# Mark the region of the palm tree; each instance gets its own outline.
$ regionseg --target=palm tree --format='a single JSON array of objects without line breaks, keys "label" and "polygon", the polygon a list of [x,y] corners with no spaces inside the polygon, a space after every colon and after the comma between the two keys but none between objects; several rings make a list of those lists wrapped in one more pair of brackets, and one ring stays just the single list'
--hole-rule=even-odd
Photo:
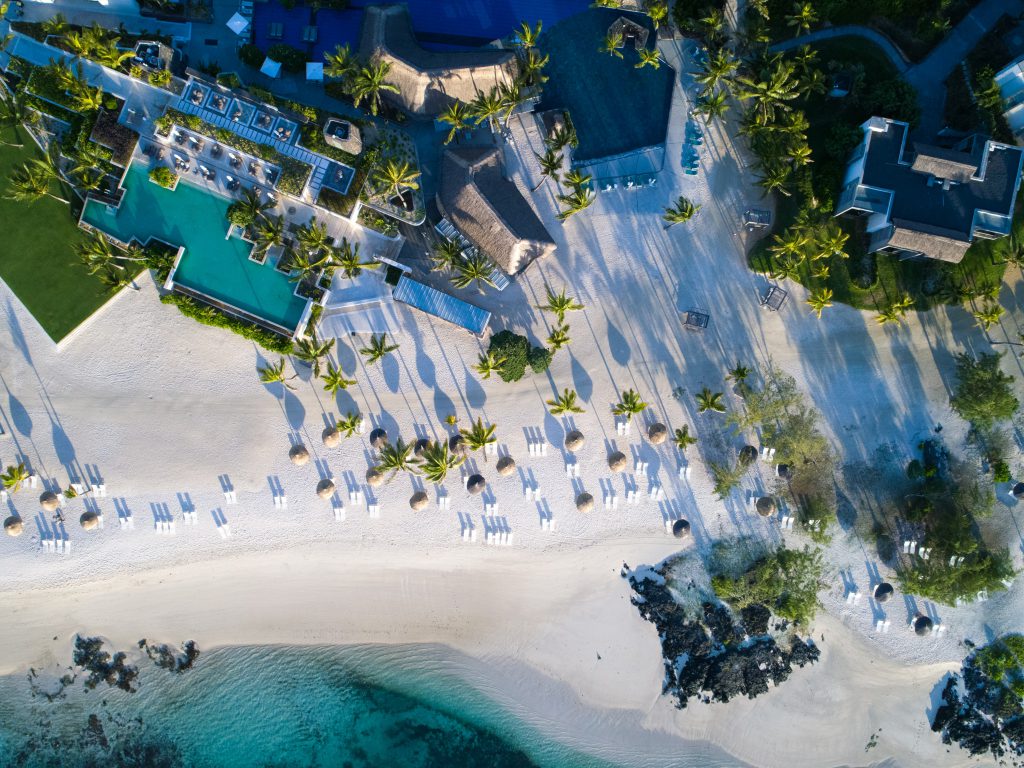
[{"label": "palm tree", "polygon": [[895,305],[891,305],[880,310],[876,318],[879,325],[885,325],[890,323],[897,324],[897,325],[902,323],[903,317],[897,309]]},{"label": "palm tree", "polygon": [[53,16],[43,21],[41,27],[45,35],[53,35],[58,36],[63,34],[67,30],[68,24],[67,20],[62,13],[58,13]]},{"label": "palm tree", "polygon": [[559,324],[563,324],[566,312],[575,311],[582,311],[585,307],[577,301],[574,297],[568,297],[564,286],[557,295],[547,283],[545,286],[547,303],[542,305],[537,305],[538,309],[551,312],[557,317]]},{"label": "palm tree", "polygon": [[483,379],[489,379],[492,373],[501,373],[502,367],[506,362],[506,357],[496,357],[492,352],[481,353],[478,357],[478,362],[473,368],[480,374]]},{"label": "palm tree", "polygon": [[793,13],[786,17],[787,26],[795,27],[795,36],[798,37],[805,32],[809,32],[811,27],[817,20],[817,14],[810,2],[796,2],[793,6]]},{"label": "palm tree", "polygon": [[1001,318],[1005,313],[1005,309],[996,302],[988,301],[982,308],[974,310],[972,314],[975,318],[980,326],[987,332],[991,326],[999,322]]},{"label": "palm tree", "polygon": [[366,347],[360,349],[359,352],[365,356],[367,365],[373,365],[390,353],[399,349],[400,344],[387,344],[387,333],[378,335],[373,335],[369,343]]},{"label": "palm tree", "polygon": [[704,29],[705,35],[711,44],[716,44],[724,38],[724,31],[726,22],[722,10],[710,5],[707,16],[699,19],[699,23]]},{"label": "palm tree", "polygon": [[96,87],[95,89],[87,88],[79,92],[73,94],[72,101],[73,110],[84,113],[89,113],[97,111],[102,106],[104,101],[102,88]]},{"label": "palm tree", "polygon": [[530,190],[533,192],[540,188],[541,185],[550,178],[558,181],[564,158],[562,154],[557,154],[553,149],[548,148],[543,155],[535,153],[540,165],[541,180]]},{"label": "palm tree", "polygon": [[741,363],[737,362],[734,368],[728,372],[727,379],[733,381],[738,385],[744,384],[751,372],[750,368],[745,366]]},{"label": "palm tree", "polygon": [[327,231],[327,227],[326,223],[322,223],[313,218],[306,224],[301,225],[295,232],[297,242],[302,249],[308,253],[316,254],[330,247],[330,238]]},{"label": "palm tree", "polygon": [[584,174],[576,168],[572,168],[567,172],[563,178],[564,183],[576,192],[587,188],[592,180],[592,175],[588,174]]},{"label": "palm tree", "polygon": [[17,492],[23,484],[29,480],[30,475],[23,462],[15,466],[10,464],[0,476],[4,489],[12,493]]},{"label": "palm tree", "polygon": [[463,289],[475,284],[478,291],[483,292],[483,286],[495,286],[493,279],[494,266],[486,256],[474,250],[469,255],[458,260],[455,265],[456,274],[451,278],[452,285],[458,288]]},{"label": "palm tree", "polygon": [[105,236],[98,232],[93,232],[88,238],[75,246],[76,253],[92,275],[99,272],[126,271],[125,262],[144,262],[147,258],[137,251],[129,253],[120,250],[113,246]]},{"label": "palm tree", "polygon": [[453,455],[450,450],[447,439],[437,442],[430,442],[423,451],[421,458],[423,476],[432,483],[438,485],[444,482],[448,473],[462,464],[466,458],[461,455]]},{"label": "palm tree", "polygon": [[351,52],[348,44],[336,46],[333,52],[325,52],[324,56],[325,62],[324,72],[327,76],[347,82],[358,70],[358,60]]},{"label": "palm tree", "polygon": [[517,78],[513,80],[500,82],[498,86],[498,94],[501,100],[502,106],[502,122],[506,127],[509,120],[517,107],[523,103],[527,97],[522,91],[520,83]]},{"label": "palm tree", "polygon": [[375,60],[359,70],[354,76],[352,84],[352,91],[354,106],[358,108],[363,100],[368,101],[370,111],[373,116],[377,115],[381,102],[381,92],[400,93],[400,89],[395,85],[384,81],[390,70],[390,62],[383,60]]},{"label": "palm tree", "polygon": [[800,168],[805,166],[813,161],[811,157],[812,152],[810,146],[805,142],[792,145],[787,152],[788,158],[792,163],[794,168]]},{"label": "palm tree", "polygon": [[276,217],[264,217],[257,221],[255,225],[255,238],[256,248],[258,252],[264,253],[272,247],[282,245],[284,241],[285,227],[285,221],[283,216]]},{"label": "palm tree", "polygon": [[661,60],[660,51],[656,48],[649,49],[643,48],[639,51],[639,60],[634,66],[638,69],[647,66],[651,66],[656,70],[660,68]]},{"label": "palm tree", "polygon": [[811,272],[815,277],[826,281],[830,275],[830,265],[827,263],[822,263]]},{"label": "palm tree", "polygon": [[346,438],[352,437],[358,430],[363,421],[361,414],[349,411],[346,416],[338,421],[336,427]]},{"label": "palm tree", "polygon": [[355,380],[346,379],[343,371],[340,367],[336,368],[332,363],[328,362],[327,371],[323,378],[324,382],[324,390],[335,396],[339,390],[345,390],[350,386],[356,384]]},{"label": "palm tree", "polygon": [[311,336],[301,338],[297,343],[293,354],[298,359],[311,365],[315,377],[319,377],[321,372],[321,360],[328,355],[335,345],[335,338],[320,342],[314,332]]},{"label": "palm tree", "polygon": [[[468,449],[474,451],[484,449],[488,445],[496,444],[496,439],[495,434],[496,426],[492,424],[485,427],[480,416],[477,420],[469,429],[461,429],[460,433],[463,438]],[[485,452],[485,463],[487,461]]]},{"label": "palm tree", "polygon": [[116,46],[120,38],[115,37],[107,41],[100,47],[96,51],[94,57],[101,64],[112,69],[118,69],[127,61],[136,55],[134,50],[123,51]]},{"label": "palm tree", "polygon": [[704,63],[702,71],[694,75],[694,80],[704,87],[705,92],[713,91],[720,83],[728,83],[739,64],[738,60],[731,55],[727,49],[721,48],[707,58]]},{"label": "palm tree", "polygon": [[674,443],[679,450],[685,455],[686,449],[697,442],[696,438],[690,435],[688,425],[685,425],[681,428],[677,428],[674,433]]},{"label": "palm tree", "polygon": [[659,29],[661,23],[667,18],[668,12],[668,4],[666,0],[649,0],[644,4],[644,9],[646,13],[650,18],[653,24],[655,31]]},{"label": "palm tree", "polygon": [[381,268],[381,262],[375,261],[363,262],[359,254],[359,243],[350,243],[347,238],[343,238],[341,246],[332,250],[336,265],[341,270],[344,277],[348,279],[356,279],[364,270]]},{"label": "palm tree", "polygon": [[536,46],[542,30],[542,20],[538,20],[535,27],[531,27],[526,21],[522,22],[519,29],[516,34],[516,44],[520,49],[528,50]]},{"label": "palm tree", "polygon": [[637,392],[631,389],[622,392],[620,401],[613,407],[612,413],[617,416],[625,416],[627,421],[631,420],[633,416],[641,413],[648,407],[647,403],[641,400]]},{"label": "palm tree", "polygon": [[778,60],[772,69],[765,68],[757,75],[748,75],[737,77],[738,95],[741,100],[753,100],[757,122],[761,125],[767,125],[774,121],[777,108],[788,112],[790,108],[787,102],[799,97],[799,86],[792,78],[794,65],[790,62]]},{"label": "palm tree", "polygon": [[323,270],[333,268],[333,249],[329,249],[325,254],[312,256],[306,251],[292,252],[287,265],[292,269],[288,279],[292,282],[302,282],[319,275]]},{"label": "palm tree", "polygon": [[595,198],[591,191],[582,188],[578,188],[568,195],[557,195],[558,201],[568,206],[557,214],[558,220],[563,222],[572,216],[588,208],[593,202]]},{"label": "palm tree", "polygon": [[586,410],[577,404],[577,393],[573,389],[565,388],[562,394],[557,396],[553,399],[547,400],[546,403],[550,406],[549,410],[552,415],[577,414],[583,413]]},{"label": "palm tree", "polygon": [[789,181],[791,173],[790,167],[785,165],[778,165],[765,168],[760,179],[756,183],[767,194],[773,191],[778,191],[787,197],[791,196],[791,193],[786,187]]},{"label": "palm tree", "polygon": [[470,106],[460,100],[455,100],[437,117],[438,121],[452,126],[443,144],[448,145],[453,139],[459,144],[462,134],[470,128],[470,120],[472,116]]},{"label": "palm tree", "polygon": [[379,472],[383,473],[387,471],[391,472],[390,481],[400,470],[412,474],[418,474],[417,466],[421,461],[413,456],[414,444],[407,444],[399,437],[394,444],[388,443],[380,448],[379,462],[375,469]]},{"label": "palm tree", "polygon": [[375,172],[375,182],[384,187],[382,195],[386,197],[400,193],[405,189],[415,190],[419,188],[418,180],[421,174],[407,161],[398,162],[393,158],[389,158],[382,166],[377,168]]},{"label": "palm tree", "polygon": [[19,148],[24,146],[20,130],[23,124],[32,124],[38,121],[38,113],[29,109],[23,101],[10,94],[0,91],[0,125],[10,126],[16,142],[0,142],[4,145]]},{"label": "palm tree", "polygon": [[719,413],[725,413],[725,408],[723,400],[724,394],[720,392],[712,392],[706,385],[695,397],[698,408],[698,413],[704,413],[709,411]]},{"label": "palm tree", "polygon": [[556,152],[559,152],[568,146],[574,148],[578,146],[578,138],[574,129],[568,125],[558,125],[545,142],[546,147]]},{"label": "palm tree", "polygon": [[849,239],[849,234],[834,224],[830,224],[825,230],[819,233],[818,247],[823,254],[829,256],[837,256],[844,259],[849,257],[844,249]]},{"label": "palm tree", "polygon": [[284,374],[285,364],[285,360],[282,356],[276,364],[269,364],[258,369],[260,380],[264,384],[269,385],[277,383],[281,383],[287,388],[293,390],[296,388],[288,383],[292,379],[297,378],[297,373],[287,378]]},{"label": "palm tree", "polygon": [[717,90],[710,93],[706,92],[702,95],[693,111],[703,116],[706,124],[710,124],[712,119],[722,119],[731,106],[729,102],[727,93],[723,90]]},{"label": "palm tree", "polygon": [[497,117],[503,113],[505,103],[495,87],[488,94],[478,90],[476,98],[470,106],[472,114],[478,125],[487,120],[492,131],[497,130]]},{"label": "palm tree", "polygon": [[622,32],[610,32],[606,34],[598,51],[623,59],[623,54],[619,49],[625,46]]},{"label": "palm tree", "polygon": [[771,272],[771,277],[776,280],[795,279],[799,276],[799,268],[804,260],[790,257],[776,257],[773,261]]},{"label": "palm tree", "polygon": [[568,334],[569,325],[560,324],[553,329],[547,338],[547,343],[553,351],[558,351],[572,341]]},{"label": "palm tree", "polygon": [[548,80],[547,76],[543,74],[543,69],[548,63],[550,58],[549,55],[543,55],[534,49],[528,49],[524,55],[520,57],[520,75],[524,85],[531,87],[541,85]]},{"label": "palm tree", "polygon": [[89,56],[93,49],[93,45],[92,41],[88,36],[77,31],[72,31],[64,36],[63,44],[76,58]]},{"label": "palm tree", "polygon": [[818,318],[820,318],[824,309],[833,306],[832,301],[833,293],[832,289],[826,287],[812,293],[806,301]]},{"label": "palm tree", "polygon": [[244,190],[239,200],[234,201],[233,206],[246,212],[253,222],[255,222],[264,216],[264,212],[274,208],[276,204],[268,198],[266,201],[261,200],[260,192],[253,188],[249,188]]},{"label": "palm tree", "polygon": [[695,205],[684,196],[680,196],[677,200],[674,205],[665,208],[663,215],[663,219],[668,223],[664,228],[666,230],[678,223],[683,223],[687,222],[695,216],[702,206]]},{"label": "palm tree", "polygon": [[803,261],[805,257],[804,250],[809,241],[808,235],[794,227],[787,230],[781,235],[775,234],[774,239],[775,244],[769,247],[769,251],[777,258],[783,258]]},{"label": "palm tree", "polygon": [[431,260],[432,264],[431,271],[446,272],[452,270],[461,258],[462,248],[460,244],[448,238],[445,238],[433,245]]},{"label": "palm tree", "polygon": [[10,189],[5,196],[14,201],[31,203],[44,197],[49,197],[66,204],[70,201],[50,192],[50,183],[57,178],[56,171],[44,161],[34,159],[25,163],[18,169],[11,172],[9,179]]}]

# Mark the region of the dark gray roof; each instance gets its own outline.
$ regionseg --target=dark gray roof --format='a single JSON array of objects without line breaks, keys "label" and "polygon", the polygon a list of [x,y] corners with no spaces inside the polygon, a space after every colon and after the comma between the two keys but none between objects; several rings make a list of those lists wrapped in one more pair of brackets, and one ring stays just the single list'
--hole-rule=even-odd
[{"label": "dark gray roof", "polygon": [[437,201],[439,209],[467,238],[508,274],[515,274],[536,258],[554,251],[555,244],[541,221],[515,184],[503,177],[500,152],[494,147],[462,147],[447,150],[444,155]]},{"label": "dark gray roof", "polygon": [[[932,147],[922,147],[918,153],[907,134],[907,125],[893,121],[886,132],[870,131],[862,184],[893,191],[893,200],[890,221],[900,221],[900,228],[913,229],[928,234],[929,227],[957,234],[958,239],[969,241],[975,212],[979,210],[1011,216],[1021,167],[1022,152],[1019,148],[996,145],[986,153],[984,141],[977,139],[974,153],[942,151]],[[918,172],[911,163],[919,160],[919,167],[952,172],[976,160],[974,168],[981,166],[982,178],[952,184],[948,190],[933,179],[934,171]]]}]

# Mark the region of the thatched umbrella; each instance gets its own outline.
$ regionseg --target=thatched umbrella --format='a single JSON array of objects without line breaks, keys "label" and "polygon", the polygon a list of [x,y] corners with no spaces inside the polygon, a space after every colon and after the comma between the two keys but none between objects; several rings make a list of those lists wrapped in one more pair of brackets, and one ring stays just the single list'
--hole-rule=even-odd
[{"label": "thatched umbrella", "polygon": [[585,441],[583,433],[578,430],[571,430],[566,436],[564,443],[565,450],[571,453],[579,450],[584,445]]},{"label": "thatched umbrella", "polygon": [[413,452],[416,457],[421,457],[431,442],[428,438],[419,438],[414,444]]},{"label": "thatched umbrella", "polygon": [[317,484],[316,491],[317,495],[322,499],[328,499],[335,493],[336,487],[334,481],[329,478],[324,478]]},{"label": "thatched umbrella", "polygon": [[793,470],[791,466],[786,464],[779,464],[777,468],[777,473],[780,478],[786,479],[790,479],[793,475]]},{"label": "thatched umbrella", "polygon": [[739,451],[739,461],[743,466],[747,466],[756,461],[758,454],[757,448],[751,445],[746,445]]},{"label": "thatched umbrella", "polygon": [[337,447],[341,441],[341,431],[336,427],[326,427],[322,433],[322,441],[325,447],[330,448]]},{"label": "thatched umbrella", "polygon": [[371,466],[367,471],[365,476],[366,482],[369,486],[374,488],[379,487],[385,482],[384,473]]},{"label": "thatched umbrella", "polygon": [[658,445],[665,442],[668,436],[668,429],[663,423],[655,423],[650,425],[647,432],[650,443],[654,445]]},{"label": "thatched umbrella", "polygon": [[370,434],[370,445],[376,450],[380,450],[384,445],[388,443],[388,436],[386,430],[382,428],[376,428]]},{"label": "thatched umbrella", "polygon": [[919,614],[918,613],[913,622],[913,626],[915,633],[919,636],[925,636],[931,633],[933,626],[933,622],[929,617]]},{"label": "thatched umbrella", "polygon": [[478,495],[483,492],[483,491],[486,486],[486,481],[482,475],[474,474],[469,477],[466,488],[471,495]]},{"label": "thatched umbrella", "polygon": [[7,535],[13,537],[19,536],[23,531],[23,522],[18,516],[9,516],[4,523],[4,529]]},{"label": "thatched umbrella", "polygon": [[461,434],[457,434],[450,437],[448,442],[450,452],[456,453],[465,449],[465,439]]},{"label": "thatched umbrella", "polygon": [[593,510],[594,506],[594,498],[591,493],[583,492],[578,495],[576,499],[576,506],[578,511],[582,513],[587,513]]},{"label": "thatched umbrella", "polygon": [[39,497],[39,503],[44,510],[48,512],[53,512],[57,510],[59,506],[59,499],[56,493],[52,491],[46,491]]},{"label": "thatched umbrella", "polygon": [[1012,491],[1013,496],[1018,500],[1024,500],[1024,482],[1018,482],[1013,486]]},{"label": "thatched umbrella", "polygon": [[499,475],[503,477],[508,476],[514,473],[516,469],[516,464],[514,460],[511,456],[503,456],[498,461],[496,465],[496,469]]},{"label": "thatched umbrella", "polygon": [[409,504],[413,511],[420,511],[426,508],[429,504],[429,499],[428,494],[424,491],[416,491],[410,498]]},{"label": "thatched umbrella", "polygon": [[884,582],[877,585],[874,590],[874,597],[877,602],[882,603],[886,602],[893,597],[894,593],[893,585]]},{"label": "thatched umbrella", "polygon": [[678,519],[673,523],[672,532],[675,537],[681,539],[689,535],[690,531],[690,523],[685,519]]},{"label": "thatched umbrella", "polygon": [[289,452],[289,457],[293,464],[297,466],[302,466],[308,463],[310,457],[308,449],[303,444],[297,444],[292,447]]},{"label": "thatched umbrella", "polygon": [[776,507],[774,500],[769,496],[759,497],[756,503],[756,511],[763,517],[767,517],[775,513]]},{"label": "thatched umbrella", "polygon": [[621,452],[617,451],[609,455],[608,460],[609,469],[614,472],[620,472],[625,470],[627,465],[626,456]]},{"label": "thatched umbrella", "polygon": [[99,523],[98,516],[95,512],[87,511],[80,516],[80,524],[83,529],[88,531],[96,529]]}]

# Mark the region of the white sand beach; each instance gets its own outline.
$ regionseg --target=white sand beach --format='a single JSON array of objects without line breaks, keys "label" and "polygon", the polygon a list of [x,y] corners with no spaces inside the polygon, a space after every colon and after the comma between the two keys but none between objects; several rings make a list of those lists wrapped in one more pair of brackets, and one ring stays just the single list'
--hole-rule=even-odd
[{"label": "white sand beach", "polygon": [[[633,608],[620,566],[656,563],[679,550],[663,521],[682,515],[694,524],[689,546],[706,553],[714,539],[744,535],[801,547],[807,539],[745,511],[743,493],[771,487],[772,467],[760,463],[729,500],[716,500],[699,445],[690,450],[691,480],[678,478],[679,452],[643,438],[645,423],[688,424],[699,438],[721,433],[721,420],[696,414],[692,394],[705,385],[727,393],[726,371],[738,361],[757,367],[771,361],[794,377],[817,409],[845,467],[906,464],[920,438],[941,423],[946,444],[960,451],[966,428],[947,406],[955,352],[988,348],[967,311],[959,307],[912,315],[904,328],[880,328],[871,316],[837,304],[816,320],[799,285],[787,284],[791,301],[777,314],[758,306],[767,282],[745,267],[739,217],[759,196],[720,127],[707,130],[708,173],[692,178],[677,172],[686,103],[677,89],[663,173],[656,187],[600,193],[591,209],[561,225],[550,189],[533,196],[559,247],[554,258],[532,267],[498,298],[487,296],[498,325],[543,340],[550,320],[537,310],[546,284],[565,287],[588,308],[570,318],[572,346],[556,355],[549,374],[508,384],[473,373],[481,343],[449,327],[401,308],[400,350],[369,370],[355,351],[366,339],[339,339],[337,357],[359,383],[335,400],[300,366],[295,392],[260,385],[256,368],[274,357],[229,332],[200,326],[161,302],[149,277],[124,292],[59,351],[11,293],[0,283],[0,421],[0,462],[23,460],[51,487],[89,476],[107,485],[103,529],[87,533],[77,526],[85,501],[66,503],[71,555],[48,554],[38,546],[52,524],[30,489],[13,495],[3,513],[22,516],[26,534],[0,540],[0,674],[66,664],[74,632],[99,635],[124,648],[147,636],[171,643],[194,638],[202,648],[242,644],[440,643],[467,654],[485,670],[469,680],[551,736],[630,765],[671,765],[692,741],[711,741],[750,765],[825,766],[889,760],[896,765],[967,765],[967,754],[943,746],[926,724],[942,679],[966,654],[961,642],[1020,628],[1024,586],[954,610],[899,596],[884,608],[893,631],[876,635],[869,601],[847,606],[843,575],[865,593],[876,567],[884,578],[892,575],[854,528],[837,530],[827,552],[829,587],[811,633],[823,649],[821,661],[760,698],[678,711],[661,695],[662,667],[656,631]],[[481,454],[474,459],[515,542],[506,548],[483,545],[484,501],[449,479],[450,510],[429,509],[413,514],[407,500],[417,487],[404,475],[373,492],[381,517],[349,504],[343,523],[313,491],[320,477],[334,476],[342,493],[361,484],[372,453],[365,435],[324,449],[320,430],[351,409],[396,437],[441,436],[447,415],[496,423],[500,450],[515,456],[520,472],[501,479]],[[547,413],[544,401],[566,386],[576,389],[588,410],[571,421],[586,436],[577,479],[567,478],[562,448],[566,424]],[[666,490],[666,500],[625,505],[624,476],[609,473],[605,457],[613,446],[634,460],[649,462],[648,479]],[[515,119],[508,157],[515,181],[525,192],[536,183],[537,128]],[[652,405],[626,437],[617,435],[609,408],[630,387]],[[664,229],[659,213],[681,193],[705,206],[692,225]],[[1011,548],[1020,566],[1022,509],[1001,496],[992,526],[1012,533]],[[906,626],[915,610],[927,611],[949,628],[943,638],[917,638]],[[684,331],[679,313],[693,307],[709,311],[712,324],[702,334]],[[1024,285],[1015,273],[1000,297],[1007,309],[1020,306]],[[315,461],[294,467],[286,454],[295,439],[307,445]],[[993,338],[1015,339],[1022,315],[1013,309]],[[579,514],[573,499],[583,489],[598,499],[594,512]],[[547,457],[529,457],[526,442],[539,436],[552,445]],[[481,531],[477,544],[461,541],[463,515]],[[176,519],[176,535],[156,535],[154,521]],[[541,502],[524,499],[524,483],[542,487]],[[272,487],[288,495],[287,509],[274,508]],[[605,491],[619,495],[618,510],[603,509]],[[542,513],[559,521],[555,532],[541,529]],[[218,536],[217,518],[230,524],[231,537]],[[185,508],[197,511],[195,526],[182,523]],[[234,489],[239,503],[226,505],[223,488]],[[123,530],[117,518],[131,515],[135,529]],[[865,752],[868,739],[881,728],[875,749]]]}]

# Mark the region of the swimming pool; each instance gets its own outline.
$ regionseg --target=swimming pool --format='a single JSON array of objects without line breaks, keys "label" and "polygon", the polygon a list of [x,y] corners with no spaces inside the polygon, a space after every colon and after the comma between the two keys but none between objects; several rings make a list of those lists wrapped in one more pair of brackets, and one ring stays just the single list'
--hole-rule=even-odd
[{"label": "swimming pool", "polygon": [[105,205],[94,200],[88,200],[82,214],[82,221],[126,243],[134,238],[143,243],[154,237],[185,249],[173,277],[175,284],[228,305],[292,332],[297,327],[308,300],[294,295],[295,285],[269,262],[261,265],[249,260],[252,245],[236,237],[225,239],[227,228],[226,212],[230,202],[189,183],[184,177],[173,192],[150,182],[147,167],[135,161],[129,168],[124,181],[125,192],[120,207],[112,212]]}]

